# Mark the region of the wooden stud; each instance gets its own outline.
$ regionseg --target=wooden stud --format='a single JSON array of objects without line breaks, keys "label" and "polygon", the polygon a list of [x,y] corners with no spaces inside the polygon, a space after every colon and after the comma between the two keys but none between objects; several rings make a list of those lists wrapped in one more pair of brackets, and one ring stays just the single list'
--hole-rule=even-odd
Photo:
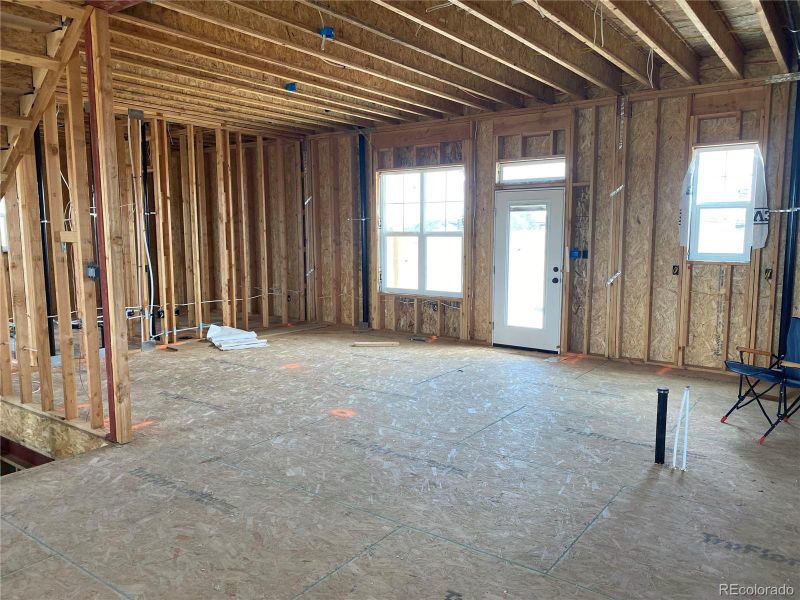
[{"label": "wooden stud", "polygon": [[230,132],[224,131],[225,163],[224,173],[227,205],[228,247],[228,280],[231,308],[231,323],[233,327],[237,327],[239,302],[237,279],[238,275],[237,264],[237,237],[236,232],[237,224],[233,184],[233,151],[230,144]]},{"label": "wooden stud", "polygon": [[227,188],[225,172],[227,167],[227,146],[226,142],[227,132],[218,128],[215,130],[216,184],[216,225],[214,229],[215,238],[214,243],[216,254],[216,265],[219,275],[220,298],[222,306],[223,324],[227,326],[233,325],[232,315],[231,315],[229,262],[227,249],[228,225],[228,211]]},{"label": "wooden stud", "polygon": [[[199,129],[194,136],[197,186],[198,224],[198,231],[200,251],[201,279],[200,298],[212,298],[210,257],[208,248],[209,240],[208,224],[209,206],[207,196],[205,155],[203,141],[203,131]],[[211,323],[211,304],[204,300],[201,305],[201,321],[206,324]]]},{"label": "wooden stud", "polygon": [[0,251],[0,397],[9,398],[13,393],[12,366],[10,332],[9,282],[8,277],[8,266],[6,260],[6,254]]},{"label": "wooden stud", "polygon": [[82,347],[81,354],[85,362],[91,428],[103,427],[103,409],[101,393],[101,369],[99,351],[99,336],[97,320],[97,285],[88,273],[88,266],[95,262],[91,199],[88,180],[87,149],[85,135],[83,100],[81,89],[80,56],[76,51],[67,65],[67,86],[68,94],[65,127],[70,200],[72,229],[80,236],[78,243],[73,244],[73,279],[77,304],[76,308],[81,324]]},{"label": "wooden stud", "polygon": [[242,287],[241,291],[242,299],[242,326],[245,330],[249,330],[249,320],[251,287],[250,278],[250,251],[249,240],[250,236],[249,215],[245,152],[241,133],[237,133],[236,136],[238,172],[239,220],[241,228],[241,263],[239,269],[242,275],[241,279]]},{"label": "wooden stud", "polygon": [[146,223],[144,211],[144,200],[145,192],[144,188],[143,169],[147,167],[142,164],[141,148],[142,136],[140,121],[129,118],[130,130],[129,144],[134,158],[131,166],[135,201],[134,208],[136,275],[135,282],[138,287],[137,303],[142,306],[140,332],[144,332],[142,344],[149,340],[151,329],[151,316],[149,312],[150,283],[147,265],[146,230]]},{"label": "wooden stud", "polygon": [[476,208],[475,204],[476,200],[475,190],[476,156],[474,149],[472,134],[468,139],[463,140],[463,155],[466,167],[465,189],[464,226],[462,245],[462,299],[460,303],[459,328],[459,339],[466,341],[471,339],[473,295],[473,244],[474,232],[473,221]]},{"label": "wooden stud", "polygon": [[23,261],[26,270],[25,277],[25,285],[28,295],[28,307],[31,330],[30,343],[34,344],[38,369],[40,389],[40,400],[42,411],[53,411],[53,387],[48,330],[49,319],[45,302],[45,277],[40,223],[41,219],[37,186],[36,162],[32,149],[23,156],[18,166],[17,175],[19,202],[21,212]]},{"label": "wooden stud", "polygon": [[647,260],[648,268],[646,276],[648,293],[647,306],[645,317],[644,336],[645,342],[644,361],[649,363],[650,359],[651,336],[652,332],[653,290],[653,273],[655,256],[656,228],[657,216],[659,205],[659,178],[658,174],[660,160],[661,98],[655,98],[655,122],[654,126],[655,136],[653,147],[653,182],[652,186],[653,192],[651,207],[651,218],[649,226],[649,237],[650,241]]},{"label": "wooden stud", "polygon": [[132,436],[131,407],[126,320],[124,308],[124,280],[120,262],[122,255],[122,218],[119,194],[116,148],[114,137],[114,120],[110,57],[110,33],[108,25],[108,13],[99,9],[93,12],[90,19],[91,47],[91,59],[94,73],[93,90],[89,105],[94,115],[98,145],[95,156],[98,162],[96,178],[100,183],[98,212],[102,217],[98,229],[103,242],[101,257],[105,271],[106,285],[104,308],[104,324],[107,329],[106,362],[110,361],[109,402],[113,404],[113,410],[109,409],[112,439],[119,443],[131,442]]},{"label": "wooden stud", "polygon": [[595,208],[597,191],[598,149],[599,145],[598,138],[599,129],[598,124],[598,107],[592,107],[592,144],[590,185],[589,186],[590,192],[588,212],[588,228],[587,237],[589,241],[589,262],[587,270],[586,297],[586,309],[583,336],[583,354],[589,354],[590,348],[591,319],[593,290],[595,236],[594,232]]},{"label": "wooden stud", "polygon": [[33,336],[29,326],[27,295],[25,291],[25,283],[22,230],[22,210],[19,199],[16,182],[12,179],[6,193],[6,218],[8,237],[8,265],[13,317],[15,326],[15,347],[19,380],[19,398],[22,403],[32,403],[32,342]]},{"label": "wooden stud", "polygon": [[187,264],[191,263],[191,269],[187,269],[187,275],[190,271],[192,275],[191,286],[193,290],[194,310],[194,324],[197,328],[198,336],[202,338],[202,299],[200,241],[200,217],[198,211],[198,193],[197,160],[195,142],[195,131],[193,125],[188,125],[186,130],[188,171],[189,203],[189,223],[190,231],[187,237],[191,237],[191,257],[186,258]]},{"label": "wooden stud", "polygon": [[73,342],[67,245],[61,241],[61,233],[65,230],[64,219],[64,205],[62,196],[61,169],[59,158],[59,144],[56,105],[54,100],[45,112],[43,121],[44,139],[43,151],[45,162],[47,183],[48,208],[50,220],[50,239],[57,311],[59,350],[61,357],[61,367],[65,418],[69,420],[77,418],[78,414],[77,409],[74,364],[74,347]]},{"label": "wooden stud", "polygon": [[275,147],[277,154],[276,168],[277,172],[276,176],[277,188],[276,193],[278,212],[277,216],[279,232],[279,262],[281,319],[283,324],[287,324],[289,320],[288,309],[289,297],[288,292],[288,254],[286,230],[286,206],[285,177],[284,144],[280,139]]},{"label": "wooden stud", "polygon": [[269,327],[269,294],[270,290],[269,263],[269,246],[268,242],[269,232],[267,217],[267,210],[268,198],[266,188],[266,175],[264,149],[264,141],[262,136],[256,136],[255,157],[255,194],[258,240],[260,291],[259,311],[261,318],[261,326],[265,328]]}]

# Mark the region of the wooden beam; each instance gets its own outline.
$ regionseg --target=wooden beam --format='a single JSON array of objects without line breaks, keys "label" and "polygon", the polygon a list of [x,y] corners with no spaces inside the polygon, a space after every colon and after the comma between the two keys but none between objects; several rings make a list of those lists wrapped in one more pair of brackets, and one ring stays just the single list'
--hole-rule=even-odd
[{"label": "wooden beam", "polygon": [[251,288],[250,279],[250,251],[249,242],[250,236],[249,213],[245,155],[245,151],[241,133],[236,134],[238,177],[238,184],[239,204],[238,208],[241,231],[241,249],[240,253],[241,261],[239,269],[241,273],[242,319],[242,326],[245,330],[249,330],[250,295]]},{"label": "wooden beam", "polygon": [[227,145],[225,141],[228,133],[217,127],[215,131],[216,185],[216,225],[214,229],[215,236],[216,266],[219,277],[223,320],[223,324],[228,326],[232,325],[231,314],[231,306],[229,294],[229,266],[227,248],[228,213],[227,190],[225,171],[227,167]]},{"label": "wooden beam", "polygon": [[425,27],[448,39],[483,55],[507,67],[555,88],[575,98],[584,98],[586,94],[581,78],[542,56],[533,53],[496,29],[477,27],[474,18],[452,7],[446,7],[431,13],[426,11],[426,4],[418,2],[399,2],[383,0],[372,0],[381,6],[412,21],[418,25]]},{"label": "wooden beam", "polygon": [[[208,227],[209,204],[207,197],[205,158],[203,139],[203,131],[201,130],[195,133],[195,154],[197,165],[197,186],[198,212],[201,273],[201,298],[213,298],[211,286],[211,270],[208,246],[209,242]],[[211,323],[211,304],[205,301],[202,305],[201,319],[207,324]]]},{"label": "wooden beam", "polygon": [[28,117],[21,117],[13,115],[2,114],[0,117],[0,126],[23,128],[27,128],[31,126],[31,119]]},{"label": "wooden beam", "polygon": [[[145,191],[144,186],[143,171],[146,167],[146,158],[141,155],[142,143],[142,121],[132,119],[129,115],[128,120],[130,127],[130,136],[128,142],[133,155],[132,172],[133,188],[135,192],[134,215],[136,266],[137,275],[134,282],[138,288],[137,303],[149,307],[150,285],[148,266],[148,252],[145,243],[147,235],[144,202]],[[142,334],[142,344],[150,339],[151,329],[151,316],[148,308],[141,313],[140,330]]]},{"label": "wooden beam", "polygon": [[451,0],[452,4],[462,9],[480,21],[489,25],[518,42],[596,85],[616,94],[620,91],[620,75],[616,68],[603,58],[592,52],[586,52],[584,44],[571,37],[565,36],[559,28],[548,20],[540,18],[527,6],[514,6],[509,2],[478,1],[470,0]]},{"label": "wooden beam", "polygon": [[769,46],[782,72],[788,73],[790,69],[789,48],[783,28],[784,19],[778,12],[777,3],[767,0],[752,0],[754,10],[767,40]]},{"label": "wooden beam", "polygon": [[676,0],[677,4],[723,62],[730,72],[740,79],[744,77],[744,56],[742,50],[733,34],[729,25],[711,3],[707,0]]},{"label": "wooden beam", "polygon": [[150,122],[151,155],[153,172],[154,200],[154,205],[156,221],[156,258],[158,269],[158,302],[164,315],[156,332],[163,331],[163,341],[168,344],[168,331],[170,326],[168,292],[169,282],[167,257],[169,250],[167,240],[168,236],[167,229],[168,228],[166,215],[169,204],[167,197],[169,188],[168,175],[168,154],[164,150],[163,120],[159,119]]},{"label": "wooden beam", "polygon": [[45,300],[45,277],[43,253],[41,231],[41,219],[37,180],[36,161],[32,148],[23,157],[17,169],[17,188],[21,212],[23,264],[26,270],[25,279],[28,296],[28,312],[31,329],[30,341],[35,351],[39,377],[41,407],[44,412],[54,410],[53,397],[53,386],[48,329],[49,322]]},{"label": "wooden beam", "polygon": [[[191,139],[188,135],[179,135],[179,179],[181,187],[180,202],[181,211],[180,236],[183,243],[183,260],[184,272],[183,282],[185,286],[182,300],[186,307],[188,323],[194,323],[198,318],[195,302],[195,290],[194,286],[195,274],[195,264],[192,259],[193,253],[193,242],[191,197],[188,153]],[[188,126],[184,132],[188,133]]]},{"label": "wooden beam", "polygon": [[350,2],[338,0],[299,0],[299,2],[380,37],[387,42],[420,54],[433,60],[463,71],[521,95],[534,97],[546,102],[552,102],[552,89],[513,70],[499,71],[495,62],[481,54],[452,43],[443,43],[440,36],[427,29],[417,27],[411,22],[405,19],[398,19],[384,9],[366,2]]},{"label": "wooden beam", "polygon": [[84,8],[77,4],[69,2],[54,0],[6,0],[8,3],[39,10],[53,14],[59,15],[75,19],[81,19],[84,12]]},{"label": "wooden beam", "polygon": [[[520,95],[467,73],[460,69],[455,69],[439,61],[434,61],[412,48],[394,43],[387,44],[386,39],[328,12],[329,16],[324,22],[335,29],[335,38],[326,42],[326,49],[329,45],[341,48],[345,57],[362,55],[380,61],[402,76],[405,69],[406,75],[418,76],[421,82],[428,80],[438,81],[459,91],[464,91],[472,97],[517,107],[522,105],[522,99]],[[257,13],[293,29],[311,34],[315,38],[319,38],[320,9],[300,3],[287,4],[269,3],[257,9],[237,0],[236,5],[243,9]],[[446,97],[464,103],[466,99],[451,92]],[[480,103],[467,99],[468,105],[477,108]]]},{"label": "wooden beam", "polygon": [[[0,198],[5,195],[9,175],[14,171],[33,140],[33,135],[55,91],[64,68],[71,57],[83,31],[85,25],[94,9],[90,7],[82,8],[79,15],[64,13],[73,16],[73,20],[67,28],[55,54],[53,58],[59,61],[59,68],[55,70],[49,70],[37,90],[29,111],[23,115],[31,119],[30,127],[22,130],[3,166],[0,184]],[[51,3],[41,0],[29,2],[17,2],[25,5],[46,10],[41,4],[52,8]]]},{"label": "wooden beam", "polygon": [[97,320],[97,294],[95,281],[89,277],[87,267],[95,261],[93,238],[94,230],[91,214],[91,197],[88,182],[88,172],[83,103],[81,89],[80,56],[76,50],[68,63],[66,70],[68,91],[65,129],[72,229],[79,234],[79,241],[73,245],[73,277],[78,317],[81,321],[82,353],[86,367],[86,383],[90,409],[90,424],[93,429],[103,427],[103,410],[101,392],[101,370],[99,352],[99,336]]},{"label": "wooden beam", "polygon": [[301,64],[308,61],[307,57],[312,57],[324,65],[331,62],[345,67],[342,71],[356,74],[360,73],[370,77],[363,82],[365,86],[374,85],[377,89],[380,80],[399,86],[396,92],[397,99],[429,110],[453,115],[462,113],[459,104],[476,108],[486,107],[450,93],[441,86],[431,82],[426,83],[413,81],[409,76],[402,77],[397,74],[387,65],[376,68],[352,54],[341,52],[332,44],[321,50],[319,42],[321,36],[290,34],[285,26],[271,24],[262,20],[258,24],[258,28],[249,26],[253,21],[252,16],[259,11],[236,5],[240,9],[245,9],[248,14],[236,17],[234,12],[225,10],[225,4],[207,3],[203,4],[204,10],[198,10],[189,5],[177,3],[171,0],[160,0],[159,5],[181,14],[195,18],[244,36],[279,46],[298,53],[296,63]]},{"label": "wooden beam", "polygon": [[88,29],[91,36],[91,93],[89,99],[89,108],[96,133],[95,170],[95,181],[99,182],[99,189],[95,189],[98,217],[98,236],[101,241],[100,246],[101,276],[105,277],[103,314],[106,345],[105,357],[111,376],[108,383],[109,395],[109,413],[111,438],[118,443],[129,443],[132,439],[131,402],[128,363],[128,346],[126,316],[124,308],[124,282],[121,261],[123,254],[123,223],[118,184],[118,173],[110,57],[110,35],[108,25],[108,13],[97,10],[92,12]]},{"label": "wooden beam", "polygon": [[647,73],[647,59],[645,54],[616,28],[612,27],[604,28],[602,37],[598,35],[596,24],[597,17],[591,7],[583,3],[558,0],[522,0],[545,18],[549,19],[623,71],[641,83],[649,85],[649,79]]},{"label": "wooden beam", "polygon": [[13,175],[6,192],[6,219],[8,238],[8,264],[12,311],[15,328],[15,348],[19,381],[19,398],[22,403],[32,403],[32,335],[29,324],[27,296],[25,292],[25,282],[22,231],[22,212],[15,177]]},{"label": "wooden beam", "polygon": [[36,68],[51,70],[60,70],[61,64],[59,61],[47,55],[21,51],[8,48],[0,48],[0,61],[30,66]]},{"label": "wooden beam", "polygon": [[44,156],[46,169],[48,206],[50,225],[52,262],[58,320],[59,350],[61,358],[61,366],[64,410],[67,421],[78,417],[76,396],[74,365],[74,349],[71,312],[69,271],[67,245],[61,241],[61,235],[65,230],[62,190],[58,125],[55,101],[52,101],[44,116]]},{"label": "wooden beam", "polygon": [[671,29],[655,9],[647,3],[627,0],[602,0],[603,4],[626,26],[646,44],[657,53],[685,79],[695,84],[699,84],[699,64],[697,56],[681,37]]}]

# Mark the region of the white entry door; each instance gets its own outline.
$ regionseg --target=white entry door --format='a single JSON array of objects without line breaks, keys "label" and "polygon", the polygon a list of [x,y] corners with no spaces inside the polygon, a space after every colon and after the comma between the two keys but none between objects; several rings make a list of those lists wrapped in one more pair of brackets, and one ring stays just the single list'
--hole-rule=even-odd
[{"label": "white entry door", "polygon": [[560,339],[562,288],[564,209],[565,193],[563,188],[512,190],[497,191],[495,199],[495,243],[494,248],[493,343],[498,344],[553,351],[559,351]]}]

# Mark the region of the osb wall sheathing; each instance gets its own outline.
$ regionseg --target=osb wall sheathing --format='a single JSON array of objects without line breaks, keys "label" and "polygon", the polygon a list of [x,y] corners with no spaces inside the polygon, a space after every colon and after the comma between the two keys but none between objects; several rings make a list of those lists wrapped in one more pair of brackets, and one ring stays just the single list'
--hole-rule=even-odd
[{"label": "osb wall sheathing", "polygon": [[315,267],[313,274],[317,298],[310,298],[308,302],[316,304],[319,321],[356,325],[361,319],[361,269],[360,258],[361,230],[360,197],[357,135],[348,133],[328,136],[310,141],[311,178],[312,186],[308,210],[312,211],[315,225],[316,251],[312,261]]},{"label": "osb wall sheathing", "polygon": [[[564,106],[473,117],[468,130],[462,121],[412,128],[383,128],[372,134],[373,180],[380,170],[464,163],[472,190],[472,236],[466,240],[473,253],[468,271],[467,339],[487,344],[492,337],[493,212],[497,160],[566,154],[571,180],[566,183],[568,198],[567,245],[588,253],[588,259],[569,260],[565,290],[566,304],[562,351],[718,370],[726,358],[737,356],[736,345],[775,349],[781,292],[783,218],[774,213],[766,246],[746,265],[689,263],[679,243],[678,214],[682,183],[694,145],[759,140],[765,159],[770,207],[785,206],[789,155],[787,132],[793,102],[790,84],[745,83],[635,94],[628,98],[622,115],[618,101],[608,99],[572,104],[568,111],[574,130],[557,122]],[[464,337],[460,302],[376,294],[372,297],[373,326],[401,331]],[[332,136],[312,137],[312,146],[329,154]],[[318,275],[329,289],[333,271],[327,261]],[[460,138],[431,140],[461,125]],[[332,170],[330,158],[320,158],[314,169]],[[465,143],[474,143],[475,155],[465,156]],[[610,287],[607,283],[617,269],[622,273]],[[795,313],[800,306],[800,291],[796,291]],[[325,321],[334,318],[328,306]],[[319,179],[326,182],[329,175],[320,173]],[[336,321],[350,322],[341,314]],[[358,246],[352,259],[358,263]]]}]

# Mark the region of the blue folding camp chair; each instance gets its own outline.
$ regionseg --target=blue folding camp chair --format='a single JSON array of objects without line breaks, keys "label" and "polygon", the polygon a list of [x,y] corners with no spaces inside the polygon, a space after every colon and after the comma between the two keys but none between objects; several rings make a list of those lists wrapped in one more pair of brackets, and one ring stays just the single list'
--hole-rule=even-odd
[{"label": "blue folding camp chair", "polygon": [[[738,400],[721,420],[723,424],[733,412],[750,404],[755,401],[771,426],[759,440],[759,444],[763,444],[766,438],[779,423],[788,421],[791,416],[800,410],[800,394],[789,404],[787,388],[800,388],[800,317],[792,317],[788,334],[785,355],[779,356],[765,351],[742,347],[736,347],[740,354],[740,361],[725,361],[726,368],[731,371],[740,375]],[[778,386],[778,407],[775,419],[771,419],[762,402],[764,396]],[[769,357],[770,363],[768,367],[761,367],[745,363],[744,354]],[[755,390],[759,384],[767,386],[759,391]]]}]

